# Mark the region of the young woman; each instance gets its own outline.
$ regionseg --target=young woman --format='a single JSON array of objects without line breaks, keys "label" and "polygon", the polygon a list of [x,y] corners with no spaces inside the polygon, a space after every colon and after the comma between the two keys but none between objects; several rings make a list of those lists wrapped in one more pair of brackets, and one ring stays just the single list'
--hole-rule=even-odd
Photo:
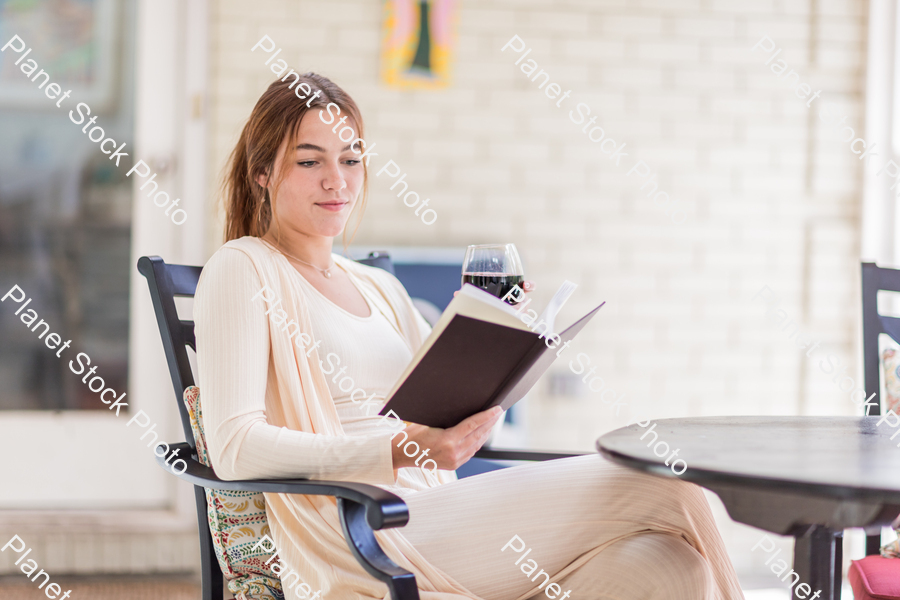
[{"label": "young woman", "polygon": [[[350,213],[363,214],[367,173],[362,119],[354,101],[332,81],[310,72],[296,80],[273,82],[256,104],[233,153],[226,182],[227,240],[204,267],[194,306],[202,408],[211,459],[217,474],[224,479],[297,477],[362,482],[378,485],[403,497],[410,509],[409,525],[375,534],[388,556],[415,575],[424,600],[520,600],[536,594],[579,600],[735,600],[744,598],[701,489],[679,480],[659,478],[620,468],[594,455],[516,467],[457,481],[454,473],[485,441],[499,415],[499,408],[477,414],[449,430],[410,425],[402,430],[438,467],[422,469],[422,456],[407,457],[390,439],[403,424],[377,416],[387,393],[430,331],[400,283],[385,271],[360,265],[331,252],[334,238],[346,231]],[[282,561],[326,600],[385,598],[387,588],[362,570],[343,539],[334,498],[266,494],[268,520]],[[357,388],[373,399],[364,409]]]}]

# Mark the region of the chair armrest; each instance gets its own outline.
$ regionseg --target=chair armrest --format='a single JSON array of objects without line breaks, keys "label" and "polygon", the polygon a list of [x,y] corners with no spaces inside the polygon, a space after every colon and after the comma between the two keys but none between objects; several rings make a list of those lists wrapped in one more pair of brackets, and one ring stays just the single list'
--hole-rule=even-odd
[{"label": "chair armrest", "polygon": [[157,464],[177,477],[194,485],[220,490],[331,496],[352,501],[365,507],[366,521],[372,529],[377,530],[405,526],[409,519],[408,508],[399,496],[372,485],[352,482],[320,481],[296,479],[240,480],[229,481],[220,479],[215,473],[213,469],[202,464],[191,456],[196,454],[196,449],[188,443],[177,443],[169,446],[170,451],[179,450],[178,459],[184,460],[187,466],[183,473],[171,468],[172,460],[168,466],[165,462],[166,456],[156,456]]},{"label": "chair armrest", "polygon": [[[384,552],[374,535],[375,530],[404,526],[409,520],[408,508],[400,497],[373,485],[350,482],[316,481],[301,479],[249,480],[226,481],[217,477],[213,469],[202,464],[194,458],[197,450],[189,443],[171,444],[162,457],[155,452],[157,463],[177,477],[196,486],[222,490],[333,496],[337,498],[338,513],[343,532],[351,552],[366,572],[387,585],[392,598],[399,600],[420,600],[415,576],[392,561]],[[176,450],[186,465],[184,472],[178,472],[165,462],[167,452]]]},{"label": "chair armrest", "polygon": [[544,461],[585,455],[594,453],[565,453],[543,452],[537,452],[525,450],[498,450],[487,448],[482,448],[473,455],[476,458],[502,460],[517,460]]}]

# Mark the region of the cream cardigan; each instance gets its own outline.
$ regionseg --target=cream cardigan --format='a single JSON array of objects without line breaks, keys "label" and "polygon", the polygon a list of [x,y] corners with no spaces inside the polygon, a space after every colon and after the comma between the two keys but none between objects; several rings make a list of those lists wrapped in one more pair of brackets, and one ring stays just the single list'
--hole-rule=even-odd
[{"label": "cream cardigan", "polygon": [[[210,455],[217,474],[224,479],[299,477],[372,483],[403,496],[456,480],[454,472],[438,471],[436,476],[418,468],[392,470],[390,436],[351,437],[344,434],[321,367],[318,349],[301,349],[265,315],[267,304],[252,298],[266,285],[280,300],[288,319],[298,322],[300,332],[311,336],[310,317],[297,271],[284,258],[255,237],[246,237],[226,243],[213,255],[204,268],[196,292],[194,310],[201,401]],[[266,494],[267,515],[281,559],[327,600],[385,598],[386,587],[366,573],[351,554],[341,530],[334,497]],[[372,304],[388,318],[415,353],[430,331],[399,281],[387,272],[334,255],[334,260],[354,277]],[[424,559],[396,528],[375,533],[388,557],[415,574],[422,600],[478,599],[473,594]]]}]

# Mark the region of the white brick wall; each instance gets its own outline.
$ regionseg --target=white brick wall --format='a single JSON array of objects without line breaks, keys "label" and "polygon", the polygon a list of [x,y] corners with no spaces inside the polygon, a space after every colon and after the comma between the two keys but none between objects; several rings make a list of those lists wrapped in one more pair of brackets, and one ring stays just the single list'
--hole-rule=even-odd
[{"label": "white brick wall", "polygon": [[[453,87],[439,92],[401,92],[385,89],[378,80],[379,3],[349,0],[340,3],[290,0],[222,0],[214,4],[212,174],[218,172],[257,96],[275,77],[249,49],[265,33],[274,38],[292,67],[318,70],[345,87],[362,107],[368,135],[382,150],[377,167],[390,157],[400,164],[418,193],[430,197],[441,218],[426,228],[389,190],[385,178],[370,178],[370,210],[356,240],[362,244],[462,245],[512,240],[520,248],[529,278],[537,281],[536,303],[544,303],[565,277],[582,285],[563,315],[566,321],[603,300],[609,303],[553,369],[562,374],[577,352],[585,352],[619,391],[627,392],[634,409],[617,417],[590,392],[578,399],[550,397],[546,380],[530,398],[530,431],[535,447],[591,450],[596,437],[647,411],[659,417],[726,414],[851,414],[853,408],[813,363],[764,320],[765,306],[750,298],[764,284],[782,296],[782,306],[808,334],[854,366],[858,352],[860,163],[818,118],[816,107],[826,101],[858,131],[862,128],[867,4],[854,0],[706,0],[528,0],[461,0],[459,42]],[[763,64],[767,57],[749,50],[765,34],[771,36],[803,83],[824,91],[811,110]],[[627,144],[626,166],[616,169],[568,118],[578,101],[588,103],[609,136]],[[524,38],[533,58],[571,97],[559,109],[514,64],[515,54],[499,50],[514,33]],[[638,157],[658,173],[660,187],[686,208],[687,221],[677,226],[638,189],[644,181],[624,175]]]}]

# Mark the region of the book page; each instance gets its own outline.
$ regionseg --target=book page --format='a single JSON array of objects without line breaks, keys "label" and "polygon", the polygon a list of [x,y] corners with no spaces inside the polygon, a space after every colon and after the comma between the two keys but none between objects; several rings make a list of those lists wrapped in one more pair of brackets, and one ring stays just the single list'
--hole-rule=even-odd
[{"label": "book page", "polygon": [[578,285],[566,279],[554,295],[545,309],[538,318],[538,322],[542,321],[546,323],[551,336],[558,333],[554,324],[555,318],[558,314],[563,306],[578,286]]}]

